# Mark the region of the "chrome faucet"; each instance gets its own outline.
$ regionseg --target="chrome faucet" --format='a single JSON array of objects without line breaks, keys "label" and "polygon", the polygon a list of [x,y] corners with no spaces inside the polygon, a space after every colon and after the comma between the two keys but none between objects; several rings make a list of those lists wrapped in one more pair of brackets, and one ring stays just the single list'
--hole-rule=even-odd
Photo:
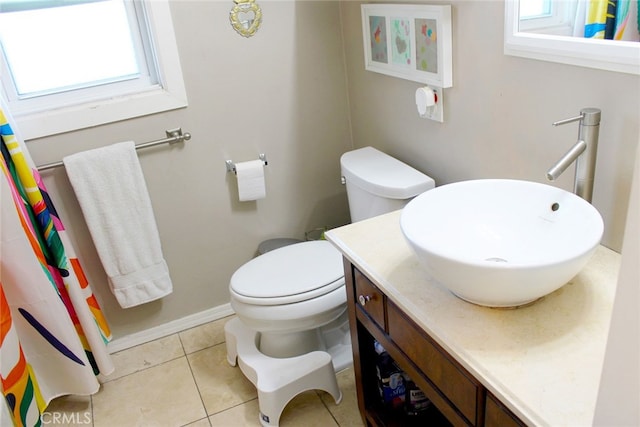
[{"label": "chrome faucet", "polygon": [[597,108],[585,108],[580,111],[580,116],[558,121],[553,123],[554,127],[576,121],[580,121],[577,143],[554,165],[547,172],[547,179],[552,181],[558,178],[566,169],[571,164],[576,161],[574,184],[574,193],[591,203],[592,198],[598,140],[599,136],[599,128],[601,116],[601,110]]}]

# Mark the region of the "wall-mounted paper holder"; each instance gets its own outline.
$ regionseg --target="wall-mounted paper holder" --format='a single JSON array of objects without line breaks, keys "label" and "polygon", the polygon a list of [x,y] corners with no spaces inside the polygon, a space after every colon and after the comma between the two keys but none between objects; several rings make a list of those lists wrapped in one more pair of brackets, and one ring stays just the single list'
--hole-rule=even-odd
[{"label": "wall-mounted paper holder", "polygon": [[444,120],[443,115],[443,89],[435,86],[425,86],[417,89],[415,95],[416,106],[420,117],[443,123]]},{"label": "wall-mounted paper holder", "polygon": [[[235,163],[231,160],[226,160],[226,166],[227,172],[232,172],[236,173],[236,168]],[[259,155],[259,160],[261,160],[266,167],[268,164],[267,157],[266,159],[266,154],[262,153],[260,154]]]}]

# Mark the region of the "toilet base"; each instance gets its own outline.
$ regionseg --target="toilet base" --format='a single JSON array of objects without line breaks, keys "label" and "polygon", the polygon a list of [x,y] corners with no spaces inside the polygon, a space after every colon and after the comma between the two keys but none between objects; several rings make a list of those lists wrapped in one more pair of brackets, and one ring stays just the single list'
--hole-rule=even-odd
[{"label": "toilet base", "polygon": [[324,351],[313,351],[303,355],[287,358],[275,358],[267,356],[260,352],[257,347],[257,333],[243,325],[239,319],[235,318],[226,323],[225,330],[228,363],[234,367],[237,363],[243,373],[257,388],[260,413],[259,420],[263,427],[278,426],[281,413],[288,402],[300,393],[309,390],[318,389],[328,392],[334,399],[337,405],[342,401],[342,395],[338,386],[331,355]]}]

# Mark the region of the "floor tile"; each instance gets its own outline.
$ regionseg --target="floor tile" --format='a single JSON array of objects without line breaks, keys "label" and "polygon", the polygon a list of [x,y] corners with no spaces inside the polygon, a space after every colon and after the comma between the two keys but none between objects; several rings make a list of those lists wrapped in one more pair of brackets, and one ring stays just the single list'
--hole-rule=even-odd
[{"label": "floor tile", "polygon": [[255,399],[243,404],[238,405],[226,410],[210,416],[209,419],[213,427],[260,427],[261,425],[258,418],[259,414],[258,400]]},{"label": "floor tile", "polygon": [[316,392],[314,390],[302,393],[293,398],[287,405],[281,415],[280,420],[280,426],[285,427],[289,426],[292,427],[328,427],[333,426],[337,427],[338,425],[332,416],[329,412]]},{"label": "floor tile", "polygon": [[187,356],[208,415],[210,415],[248,401],[257,397],[256,389],[250,381],[246,379],[238,367],[233,367],[228,364],[226,357],[226,347],[223,343],[194,353]]},{"label": "floor tile", "polygon": [[189,424],[183,427],[211,427],[211,424],[208,418],[204,418],[204,419],[199,420]]},{"label": "floor tile", "polygon": [[118,352],[111,355],[116,370],[110,375],[100,377],[101,382],[111,381],[141,370],[146,369],[177,358],[185,355],[179,338],[176,333],[167,337],[159,339]]},{"label": "floor tile", "polygon": [[81,426],[86,427],[91,425],[93,420],[93,416],[90,396],[63,396],[52,400],[43,413],[41,418],[43,425],[63,425],[66,427],[76,427]]},{"label": "floor tile", "polygon": [[360,427],[364,425],[361,418],[358,407],[353,367],[350,367],[337,374],[338,384],[342,393],[342,400],[340,404],[336,404],[332,396],[325,392],[319,391],[320,396],[326,406],[340,426]]},{"label": "floor tile", "polygon": [[[231,367],[226,360],[226,347],[224,343],[224,324],[234,317],[231,316],[111,355],[117,371],[105,379],[101,391],[92,397],[66,397],[55,399],[47,409],[52,424],[56,415],[60,420],[66,413],[66,426],[117,427],[164,427],[168,426],[183,427],[260,427],[257,394],[255,387],[244,376],[238,367]],[[327,392],[309,391],[296,396],[286,407],[281,415],[280,425],[284,427],[309,427],[322,426],[359,427],[363,425],[358,411],[353,368],[338,373],[338,382],[343,394],[343,401],[338,406]]]},{"label": "floor tile", "polygon": [[[338,425],[326,408],[315,391],[307,391],[296,396],[289,402],[280,416],[279,423],[280,427],[337,427]],[[260,427],[259,416],[259,405],[258,400],[253,400],[248,402],[210,416],[211,426],[216,427]]]},{"label": "floor tile", "polygon": [[180,332],[179,336],[185,351],[188,354],[216,345],[225,342],[224,327],[227,321],[231,320],[235,316],[230,316],[212,322]]},{"label": "floor tile", "polygon": [[93,396],[94,427],[135,426],[153,427],[158,426],[165,427],[182,426],[207,417],[185,356],[103,384],[101,391]]}]

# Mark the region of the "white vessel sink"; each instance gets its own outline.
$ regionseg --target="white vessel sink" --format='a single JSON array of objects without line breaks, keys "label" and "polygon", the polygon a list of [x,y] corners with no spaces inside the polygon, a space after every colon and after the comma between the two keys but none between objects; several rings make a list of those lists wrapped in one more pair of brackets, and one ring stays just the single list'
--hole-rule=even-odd
[{"label": "white vessel sink", "polygon": [[496,307],[511,307],[527,304],[562,287],[583,268],[600,242],[603,231],[603,218],[592,205],[574,194],[548,185],[525,181],[493,179],[464,181],[435,188],[416,197],[402,211],[400,223],[403,234],[429,275],[460,298],[480,305]]}]

